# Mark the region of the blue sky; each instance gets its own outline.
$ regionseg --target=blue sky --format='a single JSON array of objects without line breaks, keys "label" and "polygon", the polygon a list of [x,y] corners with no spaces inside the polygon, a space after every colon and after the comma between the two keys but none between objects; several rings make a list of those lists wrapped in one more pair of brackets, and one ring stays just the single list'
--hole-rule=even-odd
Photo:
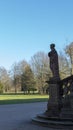
[{"label": "blue sky", "polygon": [[4,66],[6,69],[10,69],[10,67],[16,60],[16,62],[20,61],[24,59],[27,61],[29,61],[33,55],[39,51],[43,51],[47,53],[48,53],[50,43],[54,42],[56,44],[56,48],[58,51],[62,51],[64,47],[68,44],[73,41],[73,0],[0,0],[0,66]]}]

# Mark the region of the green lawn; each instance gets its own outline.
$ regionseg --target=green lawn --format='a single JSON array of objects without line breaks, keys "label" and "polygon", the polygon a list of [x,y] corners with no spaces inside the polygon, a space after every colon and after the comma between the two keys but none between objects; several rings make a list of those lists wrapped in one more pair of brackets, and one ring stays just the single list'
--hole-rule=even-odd
[{"label": "green lawn", "polygon": [[0,95],[0,105],[3,104],[12,104],[25,103],[38,102],[43,102],[48,101],[48,97],[50,96],[46,95],[11,95],[7,94],[9,95]]}]

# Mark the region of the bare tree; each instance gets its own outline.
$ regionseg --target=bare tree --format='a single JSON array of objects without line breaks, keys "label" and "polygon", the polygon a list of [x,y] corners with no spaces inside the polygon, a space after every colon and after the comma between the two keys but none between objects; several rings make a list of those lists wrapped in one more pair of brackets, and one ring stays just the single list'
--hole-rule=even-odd
[{"label": "bare tree", "polygon": [[59,58],[59,71],[61,79],[62,79],[70,75],[70,69],[68,60],[66,56],[67,55],[65,55],[61,52],[60,51]]},{"label": "bare tree", "polygon": [[70,43],[70,44],[65,47],[65,52],[67,55],[70,61],[69,63],[71,66],[71,76],[73,73],[73,42]]},{"label": "bare tree", "polygon": [[11,79],[8,72],[4,67],[0,67],[0,81],[3,85],[3,91],[8,92],[6,91],[10,90],[11,86]]},{"label": "bare tree", "polygon": [[21,76],[25,70],[25,68],[27,64],[28,63],[24,60],[17,63],[14,63],[12,66],[11,71],[11,75],[13,76],[11,76],[13,80],[13,83],[15,88],[15,92],[16,94],[18,89],[21,90]]},{"label": "bare tree", "polygon": [[35,76],[37,88],[40,93],[44,93],[44,92],[46,89],[47,83],[46,85],[46,80],[49,80],[49,77],[51,73],[50,74],[49,63],[48,55],[43,52],[37,52],[31,59],[31,66]]}]

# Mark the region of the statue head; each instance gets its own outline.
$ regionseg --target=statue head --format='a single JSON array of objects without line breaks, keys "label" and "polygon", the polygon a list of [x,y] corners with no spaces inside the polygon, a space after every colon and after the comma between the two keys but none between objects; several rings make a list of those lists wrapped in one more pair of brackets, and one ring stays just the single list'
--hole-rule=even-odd
[{"label": "statue head", "polygon": [[55,44],[53,42],[51,45],[50,43],[50,48],[53,49],[55,48]]}]

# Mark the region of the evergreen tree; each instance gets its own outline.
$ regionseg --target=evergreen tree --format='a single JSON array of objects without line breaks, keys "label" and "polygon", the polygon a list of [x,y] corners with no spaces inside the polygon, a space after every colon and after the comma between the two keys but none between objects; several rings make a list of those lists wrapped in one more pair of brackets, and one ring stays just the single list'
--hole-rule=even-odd
[{"label": "evergreen tree", "polygon": [[22,89],[25,93],[27,90],[29,94],[31,90],[32,91],[35,90],[35,86],[34,75],[29,65],[27,66],[26,66],[25,70],[22,75],[21,78],[21,85]]}]

